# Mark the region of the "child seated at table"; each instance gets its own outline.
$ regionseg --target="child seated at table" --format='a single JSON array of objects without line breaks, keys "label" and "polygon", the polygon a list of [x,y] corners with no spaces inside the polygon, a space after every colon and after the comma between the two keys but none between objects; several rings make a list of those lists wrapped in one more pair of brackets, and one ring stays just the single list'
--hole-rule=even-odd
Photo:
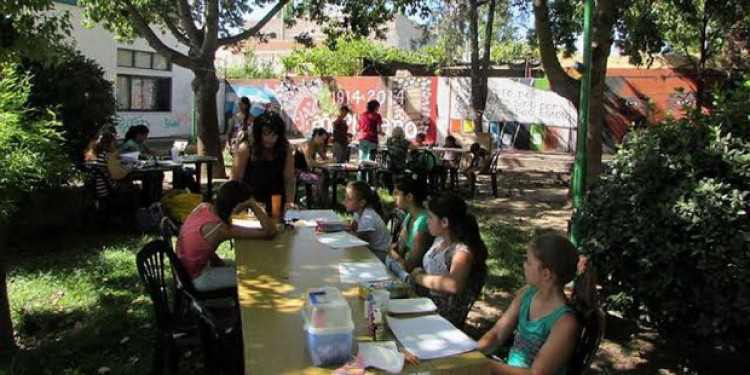
[{"label": "child seated at table", "polygon": [[[228,181],[220,187],[212,203],[203,203],[196,207],[185,220],[180,230],[177,254],[188,274],[192,278],[195,290],[204,291],[213,290],[236,286],[236,271],[233,262],[219,258],[216,252],[220,244],[228,239],[245,238],[271,238],[278,232],[275,224],[253,198],[249,185],[236,181]],[[260,221],[261,229],[240,227],[231,225],[231,215],[246,211],[250,209],[256,218]]]},{"label": "child seated at table", "polygon": [[424,256],[421,267],[415,268],[411,273],[415,283],[418,287],[418,293],[430,297],[438,308],[438,313],[458,328],[462,329],[471,306],[479,295],[486,279],[487,269],[486,263],[487,248],[480,236],[478,224],[475,217],[467,212],[467,204],[455,194],[441,194],[430,200],[429,204],[428,223],[429,233],[436,238],[431,247]]},{"label": "child seated at table", "polygon": [[406,213],[397,242],[391,246],[389,256],[401,264],[408,273],[417,267],[421,267],[424,255],[433,243],[434,238],[430,233],[428,227],[428,212],[424,205],[428,192],[427,182],[415,175],[406,175],[396,181],[393,197],[397,207]]},{"label": "child seated at table", "polygon": [[390,170],[391,174],[399,174],[403,172],[406,166],[408,151],[413,148],[413,147],[405,137],[404,129],[401,127],[394,127],[391,132],[391,136],[386,140],[386,145],[390,158],[391,164],[387,166]]},{"label": "child seated at table", "polygon": [[481,147],[479,143],[473,143],[470,147],[468,157],[466,163],[462,163],[463,167],[461,171],[467,178],[470,178],[486,169],[488,166],[490,159],[490,155],[488,151]]},{"label": "child seated at table", "polygon": [[[586,266],[585,259],[582,263],[574,246],[566,238],[556,235],[548,235],[535,238],[527,248],[524,269],[526,285],[517,292],[510,306],[494,326],[478,341],[478,349],[486,353],[490,353],[507,340],[515,330],[516,335],[506,363],[492,362],[492,374],[565,374],[568,363],[573,355],[581,328],[577,317],[593,317],[598,311],[594,275]],[[568,299],[564,291],[564,286],[575,279],[572,298]]]},{"label": "child seated at table", "polygon": [[375,190],[370,187],[370,185],[362,181],[355,181],[347,184],[344,203],[347,212],[353,213],[353,218],[350,224],[350,231],[354,232],[359,237],[368,242],[370,250],[383,262],[390,248],[390,235],[381,215],[382,208],[379,196]]},{"label": "child seated at table", "polygon": [[[458,168],[458,159],[459,153],[452,151],[445,151],[443,154],[443,165],[447,168]],[[445,148],[461,148],[456,139],[453,135],[448,135],[445,139],[443,146]]]}]

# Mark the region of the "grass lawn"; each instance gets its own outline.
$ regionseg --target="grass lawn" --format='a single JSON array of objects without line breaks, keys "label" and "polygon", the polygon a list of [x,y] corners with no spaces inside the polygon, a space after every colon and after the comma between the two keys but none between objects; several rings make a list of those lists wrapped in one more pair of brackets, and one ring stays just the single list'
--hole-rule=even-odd
[{"label": "grass lawn", "polygon": [[[22,244],[24,251],[14,254],[7,270],[12,317],[20,349],[7,366],[0,366],[0,374],[96,374],[103,370],[109,374],[146,374],[151,372],[155,332],[152,305],[141,284],[135,265],[135,256],[139,248],[154,237],[122,232],[109,234],[82,233],[56,238],[50,238]],[[510,224],[479,219],[483,224],[483,235],[491,251],[489,264],[492,276],[486,292],[509,286],[516,287],[522,282],[523,247],[530,235]],[[202,373],[200,355],[196,353],[185,364],[185,373]],[[234,257],[226,245],[219,252],[224,257]],[[385,206],[393,205],[388,201],[384,201]]]}]

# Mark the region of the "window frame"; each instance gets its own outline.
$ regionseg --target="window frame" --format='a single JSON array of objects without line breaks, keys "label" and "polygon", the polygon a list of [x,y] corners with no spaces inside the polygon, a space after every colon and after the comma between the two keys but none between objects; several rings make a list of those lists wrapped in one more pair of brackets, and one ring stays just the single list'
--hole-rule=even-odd
[{"label": "window frame", "polygon": [[[118,112],[151,112],[155,113],[160,112],[171,112],[173,107],[172,100],[172,96],[173,82],[172,77],[142,75],[134,74],[122,74],[118,73],[116,76],[115,98],[117,99],[119,90],[123,89],[127,89],[127,107],[121,107],[118,99],[116,103]],[[132,99],[133,79],[150,80],[154,81],[155,95],[158,91],[159,81],[167,81],[169,89],[164,91],[168,94],[168,97],[163,99],[167,104],[166,108],[144,109],[132,108]],[[127,83],[125,88],[120,87],[119,82],[121,77],[127,78]],[[161,102],[161,101],[154,97],[154,104]]]},{"label": "window frame", "polygon": [[[172,71],[172,63],[166,57],[154,52],[124,48],[117,48],[117,54],[116,63],[118,68],[142,69],[143,70],[170,71]],[[136,67],[136,54],[143,53],[149,55],[149,67]],[[130,65],[120,65],[119,52],[124,51],[130,53]],[[155,68],[154,61],[156,56],[160,56],[165,59],[166,65],[164,69],[159,68]]]}]

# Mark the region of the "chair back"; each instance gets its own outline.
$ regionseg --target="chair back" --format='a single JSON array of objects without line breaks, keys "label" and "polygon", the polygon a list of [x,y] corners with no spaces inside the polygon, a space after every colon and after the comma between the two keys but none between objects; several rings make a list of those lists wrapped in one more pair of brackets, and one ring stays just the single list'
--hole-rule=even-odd
[{"label": "chair back", "polygon": [[166,282],[173,278],[165,276],[171,267],[166,263],[167,258],[173,267],[173,259],[168,255],[172,252],[167,243],[162,240],[155,240],[146,244],[138,253],[136,257],[137,268],[140,277],[154,305],[157,327],[161,330],[167,330],[173,319],[173,313],[170,302],[170,295],[174,297],[175,289]]},{"label": "chair back", "polygon": [[391,239],[392,243],[397,242],[405,217],[405,212],[395,207],[388,216],[388,224],[390,227]]},{"label": "chair back", "polygon": [[175,247],[174,237],[178,234],[179,230],[178,226],[167,216],[163,216],[160,221],[159,226],[159,230],[163,240],[168,244],[170,248],[173,252],[176,250]]},{"label": "chair back", "polygon": [[580,319],[583,323],[583,327],[580,335],[573,355],[569,363],[567,371],[567,375],[582,375],[587,372],[597,351],[604,333],[604,314],[598,310],[587,319]]},{"label": "chair back", "polygon": [[501,151],[500,149],[496,149],[493,153],[491,157],[490,161],[488,165],[488,172],[492,174],[493,174],[497,173],[499,157],[500,157]]}]

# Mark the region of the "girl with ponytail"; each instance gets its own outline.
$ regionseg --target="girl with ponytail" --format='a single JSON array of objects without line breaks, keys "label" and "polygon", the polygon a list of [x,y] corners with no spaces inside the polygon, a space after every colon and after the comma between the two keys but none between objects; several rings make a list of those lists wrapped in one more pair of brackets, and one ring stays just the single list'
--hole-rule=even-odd
[{"label": "girl with ponytail", "polygon": [[369,243],[369,248],[380,260],[384,262],[390,246],[390,235],[382,218],[382,206],[378,194],[370,185],[363,181],[357,181],[347,184],[344,203],[346,211],[353,214],[353,219],[350,224],[349,230],[361,238]]},{"label": "girl with ponytail", "polygon": [[[574,352],[582,324],[598,313],[598,302],[593,271],[589,270],[585,258],[580,257],[574,246],[564,237],[556,235],[545,235],[533,240],[527,250],[524,270],[527,285],[517,292],[513,302],[494,327],[479,340],[478,348],[486,353],[491,353],[517,330],[507,363],[493,362],[492,374],[565,374],[570,360]],[[575,281],[572,296],[568,300],[563,287],[571,281]]]},{"label": "girl with ponytail", "polygon": [[442,194],[429,201],[428,225],[429,233],[436,238],[422,260],[423,268],[415,268],[411,273],[417,285],[427,290],[427,294],[437,305],[439,313],[457,327],[462,328],[471,306],[479,295],[484,284],[487,272],[486,262],[487,249],[480,236],[476,218],[467,212],[467,204],[455,194]]}]

